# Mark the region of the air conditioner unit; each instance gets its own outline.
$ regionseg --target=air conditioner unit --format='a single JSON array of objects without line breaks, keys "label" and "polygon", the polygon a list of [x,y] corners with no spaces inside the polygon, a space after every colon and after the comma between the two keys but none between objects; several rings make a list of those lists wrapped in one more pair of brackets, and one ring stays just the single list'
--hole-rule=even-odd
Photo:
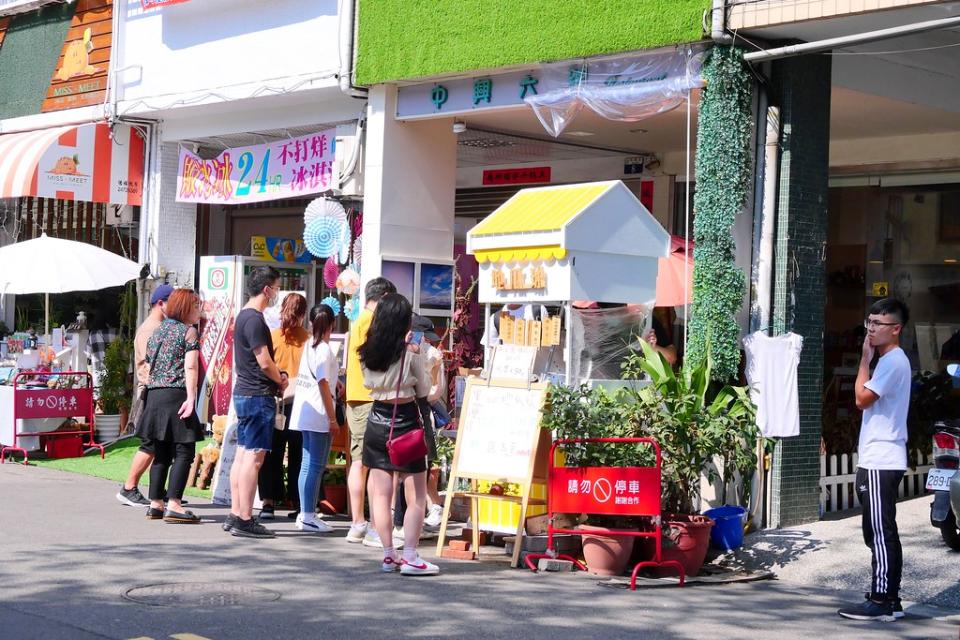
[{"label": "air conditioner unit", "polygon": [[107,226],[132,226],[134,222],[134,213],[133,206],[127,205],[109,204],[106,208],[106,217],[105,221]]},{"label": "air conditioner unit", "polygon": [[343,197],[363,198],[363,181],[364,151],[362,141],[362,136],[355,124],[337,126],[335,157],[335,168],[339,177],[339,188]]}]

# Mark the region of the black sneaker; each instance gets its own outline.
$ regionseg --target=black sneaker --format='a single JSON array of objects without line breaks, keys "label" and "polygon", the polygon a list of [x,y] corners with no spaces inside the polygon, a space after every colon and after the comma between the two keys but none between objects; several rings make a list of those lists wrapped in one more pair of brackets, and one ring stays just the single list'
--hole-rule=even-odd
[{"label": "black sneaker", "polygon": [[222,529],[229,532],[238,520],[238,517],[231,512],[227,516],[222,525]]},{"label": "black sneaker", "polygon": [[276,534],[251,518],[250,520],[244,520],[237,518],[233,526],[230,530],[231,535],[239,537],[258,538],[274,538]]},{"label": "black sneaker", "polygon": [[[901,598],[897,597],[894,602],[893,607],[893,614],[895,618],[900,619],[906,617],[903,609],[902,604]],[[863,594],[865,599],[869,599],[871,593],[867,592]]]},{"label": "black sneaker", "polygon": [[260,511],[260,520],[275,520],[275,509],[273,505],[263,505]]},{"label": "black sneaker", "polygon": [[297,509],[297,511],[291,511],[287,513],[287,518],[292,520],[296,520],[300,513]]},{"label": "black sneaker", "polygon": [[861,604],[838,610],[838,614],[845,618],[856,620],[877,620],[885,622],[894,621],[896,618],[894,614],[893,605],[889,602],[884,602],[880,603],[867,599]]},{"label": "black sneaker", "polygon": [[149,505],[150,501],[142,495],[138,487],[128,490],[121,484],[121,490],[116,495],[117,500],[123,504],[129,506],[140,506]]}]

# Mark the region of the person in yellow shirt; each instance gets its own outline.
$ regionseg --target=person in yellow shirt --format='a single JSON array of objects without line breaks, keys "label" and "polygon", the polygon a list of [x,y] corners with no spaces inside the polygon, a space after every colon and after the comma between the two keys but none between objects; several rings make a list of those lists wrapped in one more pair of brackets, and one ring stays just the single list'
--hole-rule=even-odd
[{"label": "person in yellow shirt", "polygon": [[364,290],[365,306],[357,320],[351,326],[349,334],[346,380],[346,410],[350,436],[351,464],[347,480],[352,523],[345,540],[351,543],[362,543],[366,546],[383,547],[372,521],[368,526],[364,516],[364,488],[367,470],[361,463],[365,430],[373,401],[369,390],[365,387],[358,350],[366,340],[375,309],[382,296],[397,293],[395,285],[384,277],[377,277],[368,282]]}]

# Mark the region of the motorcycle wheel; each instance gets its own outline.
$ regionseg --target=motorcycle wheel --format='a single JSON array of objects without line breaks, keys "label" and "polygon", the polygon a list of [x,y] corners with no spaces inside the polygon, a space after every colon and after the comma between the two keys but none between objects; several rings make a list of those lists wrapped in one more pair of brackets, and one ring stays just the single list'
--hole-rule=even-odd
[{"label": "motorcycle wheel", "polygon": [[958,531],[956,519],[951,511],[947,516],[946,520],[942,523],[940,529],[943,540],[950,548],[956,551],[960,551],[960,531]]}]

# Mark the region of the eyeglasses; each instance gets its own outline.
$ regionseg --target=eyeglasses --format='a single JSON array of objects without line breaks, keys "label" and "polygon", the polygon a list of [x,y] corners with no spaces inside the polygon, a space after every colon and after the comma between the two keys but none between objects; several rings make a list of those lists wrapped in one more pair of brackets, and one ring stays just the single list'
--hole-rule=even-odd
[{"label": "eyeglasses", "polygon": [[866,319],[864,322],[864,327],[868,329],[875,328],[883,326],[896,326],[902,324],[898,322],[883,322],[875,320],[870,319]]}]

